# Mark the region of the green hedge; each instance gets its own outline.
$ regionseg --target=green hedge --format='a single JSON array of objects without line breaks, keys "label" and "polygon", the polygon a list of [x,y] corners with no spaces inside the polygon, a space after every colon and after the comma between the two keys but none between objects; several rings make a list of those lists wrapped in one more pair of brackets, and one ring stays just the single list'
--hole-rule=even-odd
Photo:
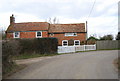
[{"label": "green hedge", "polygon": [[21,48],[21,54],[26,53],[31,53],[34,54],[32,53],[37,54],[50,54],[57,53],[58,40],[55,38],[39,38],[35,39],[20,39],[19,41]]},{"label": "green hedge", "polygon": [[20,56],[22,54],[52,54],[57,53],[58,40],[55,38],[39,38],[35,39],[20,39],[6,40],[2,42],[2,65],[3,69],[2,71],[3,75],[10,72],[14,68],[15,64],[13,60],[14,58],[14,56]]},{"label": "green hedge", "polygon": [[13,56],[18,55],[20,52],[19,48],[18,41],[12,40],[14,41],[3,41],[2,44],[2,73],[3,75],[7,73],[8,73],[14,69],[12,68],[16,65],[15,64],[13,60]]}]

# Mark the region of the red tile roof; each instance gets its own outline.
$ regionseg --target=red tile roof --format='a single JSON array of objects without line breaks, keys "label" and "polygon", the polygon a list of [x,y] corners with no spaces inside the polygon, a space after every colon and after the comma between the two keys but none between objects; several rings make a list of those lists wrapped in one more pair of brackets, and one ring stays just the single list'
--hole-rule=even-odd
[{"label": "red tile roof", "polygon": [[54,33],[67,32],[85,32],[85,23],[80,23],[76,24],[51,24],[50,26],[49,33]]},{"label": "red tile roof", "polygon": [[29,22],[25,23],[14,23],[14,24],[9,26],[7,30],[7,32],[20,31],[41,31],[45,30],[49,32],[49,33],[53,33],[68,32],[85,32],[85,23],[71,24],[50,24],[46,22]]},{"label": "red tile roof", "polygon": [[44,30],[48,30],[49,24],[50,23],[44,22],[29,22],[27,23],[14,23],[14,24],[9,26],[7,30],[8,32],[11,31],[37,31]]}]

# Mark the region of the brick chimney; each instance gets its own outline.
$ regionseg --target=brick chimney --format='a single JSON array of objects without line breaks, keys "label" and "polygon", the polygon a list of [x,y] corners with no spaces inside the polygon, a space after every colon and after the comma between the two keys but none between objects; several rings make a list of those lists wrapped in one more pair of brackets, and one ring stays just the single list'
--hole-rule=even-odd
[{"label": "brick chimney", "polygon": [[11,17],[10,15],[10,25],[14,24],[15,23],[15,19],[13,13]]}]

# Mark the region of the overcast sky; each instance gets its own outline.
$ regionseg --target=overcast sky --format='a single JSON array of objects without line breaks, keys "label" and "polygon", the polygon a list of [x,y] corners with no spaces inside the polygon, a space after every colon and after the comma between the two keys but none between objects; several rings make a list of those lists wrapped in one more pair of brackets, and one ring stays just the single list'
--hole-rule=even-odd
[{"label": "overcast sky", "polygon": [[[110,34],[116,35],[118,31],[118,2],[119,0],[82,0],[0,0],[0,29],[2,29],[6,30],[9,24],[9,17],[13,14],[14,14],[16,23],[23,22],[44,22],[50,18],[54,18],[55,16],[58,20],[59,18],[59,23],[85,23],[86,19],[88,22],[88,34],[89,36],[95,34],[97,37],[105,35]],[[91,10],[95,1],[95,4],[91,14],[90,13]]]}]

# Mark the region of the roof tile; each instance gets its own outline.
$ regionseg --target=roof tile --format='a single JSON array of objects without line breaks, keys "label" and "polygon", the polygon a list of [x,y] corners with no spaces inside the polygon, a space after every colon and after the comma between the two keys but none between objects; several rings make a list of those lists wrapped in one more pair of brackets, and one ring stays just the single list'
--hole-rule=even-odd
[{"label": "roof tile", "polygon": [[29,22],[25,23],[14,23],[14,24],[9,26],[7,30],[7,32],[12,31],[41,31],[45,30],[49,32],[49,33],[53,33],[68,32],[85,32],[85,23],[71,24],[52,24],[48,25],[50,24],[46,22]]},{"label": "roof tile", "polygon": [[85,24],[84,23],[80,23],[78,24],[51,24],[50,26],[49,33],[53,33],[66,32],[85,32]]}]

